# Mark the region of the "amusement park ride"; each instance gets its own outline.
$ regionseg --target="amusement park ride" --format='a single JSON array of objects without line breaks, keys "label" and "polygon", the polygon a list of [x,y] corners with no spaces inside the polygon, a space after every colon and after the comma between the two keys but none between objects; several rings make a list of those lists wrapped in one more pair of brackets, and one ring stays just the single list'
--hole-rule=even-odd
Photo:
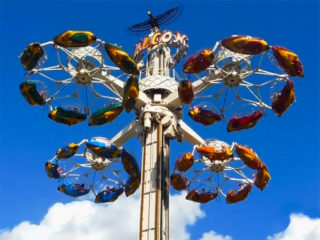
[{"label": "amusement park ride", "polygon": [[[188,46],[188,37],[180,32],[165,31],[160,30],[161,26],[175,19],[181,12],[181,8],[173,8],[158,16],[154,16],[148,11],[149,19],[128,29],[133,32],[150,32],[144,39],[138,42],[132,57],[117,45],[107,43],[87,31],[67,31],[55,37],[53,41],[42,43],[30,43],[20,56],[21,63],[27,71],[26,81],[20,85],[20,91],[30,105],[48,106],[50,110],[49,118],[56,122],[70,126],[84,121],[89,118],[89,126],[97,126],[113,122],[123,110],[127,112],[134,111],[136,118],[111,139],[100,137],[85,139],[78,143],[72,143],[58,150],[53,158],[45,163],[45,169],[48,176],[59,181],[58,190],[72,197],[77,197],[93,192],[96,203],[113,202],[124,192],[126,196],[133,194],[139,187],[141,182],[140,240],[152,240],[169,239],[169,184],[175,189],[188,191],[185,199],[205,204],[219,196],[225,198],[227,203],[236,203],[245,199],[254,185],[262,191],[271,179],[267,166],[250,147],[236,143],[229,144],[215,139],[204,140],[183,121],[183,108],[189,107],[188,116],[197,123],[208,126],[220,121],[225,121],[228,132],[253,128],[269,109],[280,117],[295,100],[294,84],[290,77],[303,77],[303,67],[297,55],[284,47],[270,45],[262,39],[255,37],[234,35],[216,43],[212,49],[202,49],[197,55],[188,57],[182,67],[182,78],[175,69],[177,64],[185,57]],[[175,139],[180,142],[186,141],[194,145],[190,152],[182,154],[177,160],[170,175],[170,141]],[[142,161],[139,165],[134,156],[122,146],[126,142],[137,135],[142,145]],[[282,72],[277,73],[266,69],[273,67],[267,60],[271,58]],[[115,66],[107,65],[106,54]],[[271,91],[271,97],[263,98]],[[45,54],[54,53],[51,57]],[[207,102],[201,103],[204,98]]]}]

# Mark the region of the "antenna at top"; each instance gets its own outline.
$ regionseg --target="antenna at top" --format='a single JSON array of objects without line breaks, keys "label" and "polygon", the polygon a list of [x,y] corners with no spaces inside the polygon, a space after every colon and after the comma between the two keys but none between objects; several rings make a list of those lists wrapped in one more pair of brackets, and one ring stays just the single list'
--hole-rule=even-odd
[{"label": "antenna at top", "polygon": [[170,23],[177,19],[182,13],[183,11],[183,6],[179,6],[168,10],[165,12],[159,15],[155,16],[152,15],[151,11],[148,11],[148,13],[149,19],[143,22],[139,23],[136,24],[128,28],[131,32],[140,33],[146,32],[150,30],[155,28],[159,29],[159,27]]}]

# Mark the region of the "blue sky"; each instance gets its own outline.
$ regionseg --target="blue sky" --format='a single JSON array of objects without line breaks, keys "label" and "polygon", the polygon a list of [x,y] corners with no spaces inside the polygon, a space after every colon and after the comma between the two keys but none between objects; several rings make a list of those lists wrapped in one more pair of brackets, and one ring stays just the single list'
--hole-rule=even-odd
[{"label": "blue sky", "polygon": [[[0,229],[10,229],[25,220],[38,224],[52,205],[57,202],[68,203],[73,200],[56,191],[57,183],[47,178],[43,169],[45,161],[51,158],[59,147],[67,143],[97,136],[112,137],[133,118],[133,114],[122,113],[116,124],[90,128],[84,123],[71,127],[58,124],[47,118],[48,108],[29,106],[20,94],[18,85],[25,80],[25,72],[19,61],[18,56],[28,44],[35,41],[44,42],[51,40],[58,34],[70,29],[89,30],[105,41],[120,44],[129,52],[133,52],[135,44],[142,36],[131,36],[126,33],[126,28],[146,18],[146,12],[151,9],[156,15],[179,4],[184,4],[184,11],[181,17],[165,28],[187,34],[189,38],[188,56],[200,49],[213,47],[216,42],[233,34],[242,34],[262,37],[271,44],[284,46],[297,53],[304,66],[305,78],[294,78],[297,100],[284,116],[278,119],[270,110],[254,129],[238,132],[226,133],[225,124],[220,123],[207,128],[191,121],[186,114],[184,120],[204,138],[217,138],[229,143],[237,142],[251,146],[269,167],[272,179],[264,192],[254,189],[246,201],[230,206],[221,201],[213,201],[201,207],[202,211],[206,212],[206,217],[199,218],[194,225],[187,227],[192,239],[199,239],[203,233],[212,230],[237,240],[248,239],[264,239],[268,236],[284,230],[288,226],[290,213],[301,213],[312,218],[320,218],[320,195],[319,140],[320,136],[319,121],[320,112],[319,83],[319,5],[317,1],[168,1],[42,1],[1,1],[1,56],[0,107],[1,111],[0,180]],[[172,142],[171,147],[172,164],[178,155],[191,149],[191,145]],[[125,145],[130,150],[134,151],[140,162],[141,149],[138,140],[134,139]]]}]

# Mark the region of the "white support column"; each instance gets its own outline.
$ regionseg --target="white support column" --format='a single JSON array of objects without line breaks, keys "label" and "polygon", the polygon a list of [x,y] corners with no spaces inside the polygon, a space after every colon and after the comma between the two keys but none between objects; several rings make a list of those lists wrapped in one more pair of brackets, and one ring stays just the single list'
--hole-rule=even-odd
[{"label": "white support column", "polygon": [[150,130],[145,133],[142,157],[142,182],[141,197],[140,220],[140,229],[139,240],[169,240],[169,147],[168,140],[163,139],[162,125],[153,122]]}]

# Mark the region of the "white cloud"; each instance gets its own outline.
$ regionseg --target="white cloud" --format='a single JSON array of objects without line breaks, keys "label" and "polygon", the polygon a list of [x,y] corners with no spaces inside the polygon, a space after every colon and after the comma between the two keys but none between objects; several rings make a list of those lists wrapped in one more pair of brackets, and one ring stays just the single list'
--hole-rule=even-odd
[{"label": "white cloud", "polygon": [[301,214],[291,214],[290,217],[290,222],[288,226],[284,231],[277,233],[272,236],[268,236],[267,239],[268,240],[319,240],[320,238],[320,218],[316,218],[314,219],[310,218],[307,216],[300,213]]},{"label": "white cloud", "polygon": [[216,232],[212,231],[208,232],[207,232],[203,234],[200,240],[232,240],[232,237],[228,235],[225,236],[217,234]]},{"label": "white cloud", "polygon": [[[137,193],[132,197],[127,198],[123,196],[119,198],[116,202],[108,204],[96,204],[90,201],[85,200],[72,202],[67,204],[57,203],[50,207],[47,213],[39,224],[33,224],[27,221],[22,222],[12,229],[0,229],[0,240],[62,240],[69,239],[86,240],[90,239],[99,240],[108,240],[119,239],[134,240],[138,239],[139,217],[139,213],[140,201]],[[174,195],[170,197],[170,239],[175,240],[190,240],[190,234],[187,230],[187,227],[193,225],[199,219],[204,217],[205,213],[200,209],[200,205],[190,201],[185,200],[185,192],[178,195]],[[267,237],[267,240],[320,240],[320,218],[312,219],[305,215],[301,214],[291,214],[289,226],[283,231]],[[218,234],[214,231],[210,231],[203,234],[199,240],[232,240],[231,236]]]},{"label": "white cloud", "polygon": [[97,240],[104,239],[117,239],[126,239],[130,240],[137,239],[138,215],[138,211],[139,203],[138,199],[130,198],[126,199],[122,198],[117,202],[105,206],[103,205],[98,205],[88,201],[77,201],[67,204],[57,203],[52,206],[39,225],[32,224],[26,221],[21,223],[10,231],[6,231],[0,235],[0,239],[5,240],[58,240],[71,239],[84,240],[93,239]]},{"label": "white cloud", "polygon": [[200,208],[200,204],[190,201],[185,199],[186,194],[187,193],[183,192],[179,195],[174,195],[170,197],[170,239],[175,240],[189,240],[191,235],[187,232],[186,227],[195,223],[196,220],[205,216],[205,214]]},{"label": "white cloud", "polygon": [[[98,204],[88,201],[75,201],[67,204],[57,203],[50,208],[39,225],[24,221],[11,230],[4,229],[0,231],[0,240],[62,240],[69,239],[86,240],[90,239],[99,240],[108,240],[119,239],[134,240],[138,239],[139,217],[139,213],[140,201],[138,195],[127,198],[123,196],[119,198],[116,202],[108,204]],[[204,212],[200,210],[200,205],[185,200],[185,193],[171,196],[170,201],[170,222],[171,228],[170,235],[170,239],[177,240],[190,240],[189,234],[186,229],[188,225],[194,224],[196,220],[204,216]]]}]

